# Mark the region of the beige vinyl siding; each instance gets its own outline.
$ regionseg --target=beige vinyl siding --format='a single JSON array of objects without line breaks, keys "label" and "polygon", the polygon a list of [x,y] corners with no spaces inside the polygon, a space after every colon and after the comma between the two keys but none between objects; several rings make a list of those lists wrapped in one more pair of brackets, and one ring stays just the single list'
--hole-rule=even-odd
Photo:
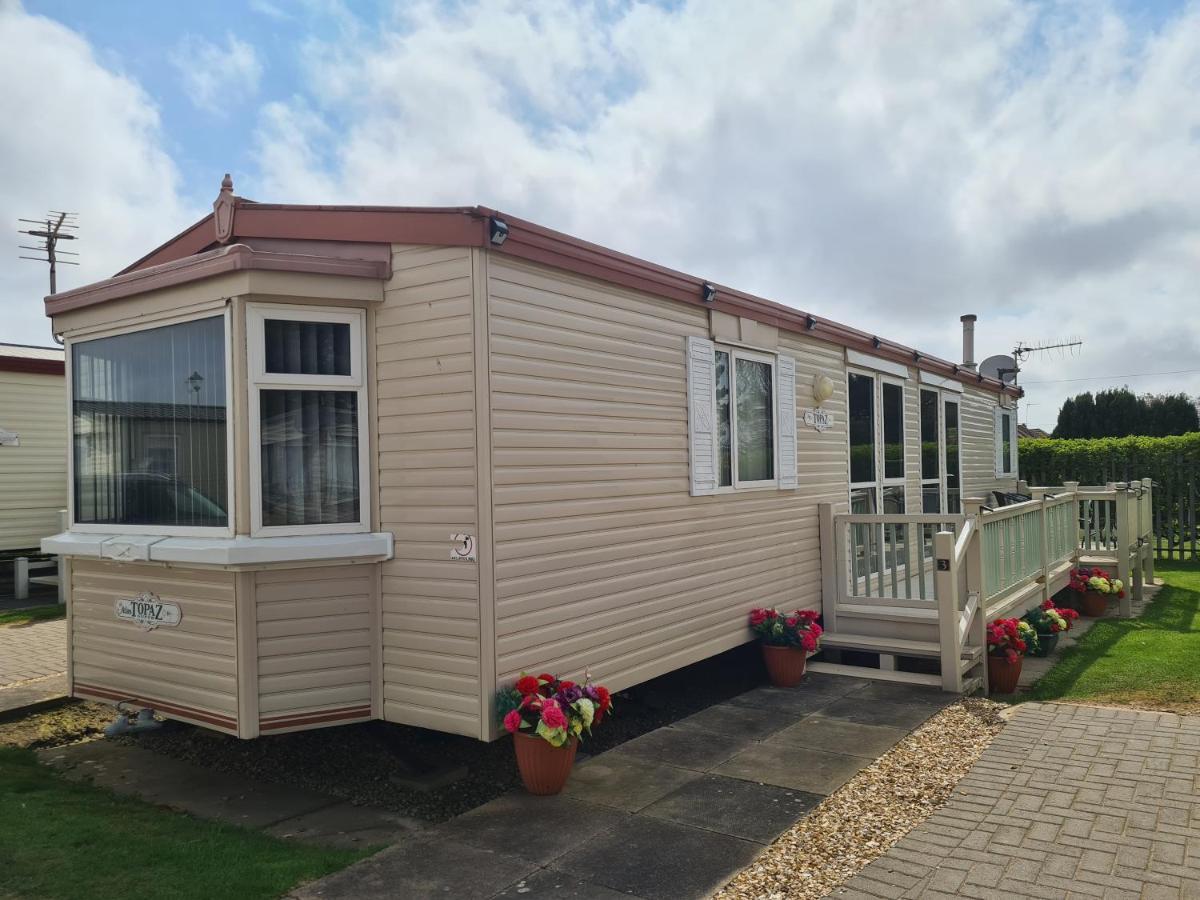
[{"label": "beige vinyl siding", "polygon": [[259,715],[262,731],[273,732],[309,726],[319,714],[338,714],[338,721],[370,718],[372,625],[377,581],[376,564],[269,570],[254,573]]},{"label": "beige vinyl siding", "polygon": [[[191,569],[75,558],[70,566],[72,615],[70,636],[74,695],[112,700],[130,698],[154,706],[168,716],[236,733],[237,706],[234,573],[212,569]],[[181,624],[147,631],[133,623],[115,618],[116,600],[136,596],[145,591],[181,607]]]},{"label": "beige vinyl siding", "polygon": [[481,733],[479,582],[478,564],[449,559],[452,533],[477,534],[476,427],[473,351],[472,266],[470,249],[396,246],[393,253],[393,276],[386,286],[384,303],[376,312],[375,344],[378,378],[378,438],[380,529],[395,533],[395,559],[382,564],[383,715],[386,720],[475,736]]},{"label": "beige vinyl siding", "polygon": [[757,490],[703,497],[689,496],[685,353],[686,337],[710,335],[706,309],[629,291],[491,254],[488,263],[494,490],[497,680],[504,682],[523,670],[549,670],[576,676],[585,668],[614,688],[632,685],[746,641],[746,610],[759,603],[816,608],[819,604],[820,580],[817,504],[825,499],[846,506],[845,376],[841,350],[798,335],[781,334],[779,351],[797,357],[797,405],[812,406],[811,379],[818,371],[832,376],[839,388],[826,406],[834,413],[835,427],[822,435],[798,422],[799,490]]},{"label": "beige vinyl siding", "polygon": [[984,502],[990,505],[995,501],[991,494],[992,490],[1013,491],[1016,487],[1017,475],[1000,479],[996,477],[995,454],[996,448],[994,411],[998,405],[998,395],[992,392],[967,386],[962,398],[961,408],[962,430],[962,470],[964,489],[963,498],[984,498]]},{"label": "beige vinyl siding", "polygon": [[0,550],[37,549],[41,539],[59,531],[59,512],[67,506],[67,446],[65,380],[61,375],[0,372],[0,428],[19,434],[20,446],[0,446]]}]

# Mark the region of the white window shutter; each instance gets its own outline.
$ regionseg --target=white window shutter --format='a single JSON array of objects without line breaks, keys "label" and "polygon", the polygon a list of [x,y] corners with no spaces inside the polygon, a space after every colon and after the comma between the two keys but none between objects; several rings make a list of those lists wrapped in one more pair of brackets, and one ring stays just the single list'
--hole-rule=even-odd
[{"label": "white window shutter", "polygon": [[715,494],[717,483],[715,388],[715,346],[713,342],[702,338],[689,336],[687,340],[687,386],[691,496]]},{"label": "white window shutter", "polygon": [[795,376],[796,368],[795,359],[784,355],[778,355],[776,367],[776,388],[779,442],[778,457],[779,487],[783,489],[795,489],[797,485],[797,436]]}]

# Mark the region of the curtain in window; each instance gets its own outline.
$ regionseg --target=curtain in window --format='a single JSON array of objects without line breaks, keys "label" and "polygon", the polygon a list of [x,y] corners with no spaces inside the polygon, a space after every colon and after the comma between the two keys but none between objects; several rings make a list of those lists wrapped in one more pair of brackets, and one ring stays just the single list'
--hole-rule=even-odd
[{"label": "curtain in window", "polygon": [[736,357],[735,388],[738,480],[745,482],[771,480],[775,478],[774,454],[774,415],[772,367],[765,363]]},{"label": "curtain in window", "polygon": [[214,527],[227,526],[226,372],[224,318],[220,316],[72,344],[72,445],[74,474],[74,522],[88,524]]},{"label": "curtain in window", "polygon": [[267,319],[264,323],[264,337],[266,360],[265,370],[269,373],[345,376],[351,375],[351,329],[348,323]]},{"label": "curtain in window", "polygon": [[283,526],[352,523],[360,521],[357,394],[353,391],[317,390],[261,389],[260,396],[262,482],[262,525]]}]

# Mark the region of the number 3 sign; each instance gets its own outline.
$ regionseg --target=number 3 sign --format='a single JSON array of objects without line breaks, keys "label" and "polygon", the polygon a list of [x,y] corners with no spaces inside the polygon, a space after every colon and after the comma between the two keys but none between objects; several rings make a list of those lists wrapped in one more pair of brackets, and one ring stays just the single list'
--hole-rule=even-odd
[{"label": "number 3 sign", "polygon": [[452,534],[451,539],[453,543],[450,552],[450,559],[455,560],[476,561],[477,559],[475,539],[473,535],[458,533],[460,534]]}]

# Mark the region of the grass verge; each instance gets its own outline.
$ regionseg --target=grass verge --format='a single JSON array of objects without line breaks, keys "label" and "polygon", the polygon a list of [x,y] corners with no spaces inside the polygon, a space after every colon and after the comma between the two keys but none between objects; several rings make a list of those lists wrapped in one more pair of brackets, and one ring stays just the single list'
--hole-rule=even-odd
[{"label": "grass verge", "polygon": [[59,619],[65,617],[65,606],[57,604],[45,605],[16,610],[0,611],[0,627],[9,626],[25,625],[35,622]]},{"label": "grass verge", "polygon": [[1200,589],[1200,565],[1192,563],[1172,563],[1159,566],[1156,573],[1165,584],[1139,619],[1107,619],[1098,622],[1074,646],[1067,649],[1057,664],[1033,686],[1028,699],[1086,701],[1184,713],[1200,713]]},{"label": "grass verge", "polygon": [[363,856],[364,852],[321,848],[285,841],[229,825],[205,821],[65,779],[38,763],[32,751],[0,746],[0,876],[0,897],[78,898],[134,900],[240,898],[276,898],[298,884],[340,869]]}]

